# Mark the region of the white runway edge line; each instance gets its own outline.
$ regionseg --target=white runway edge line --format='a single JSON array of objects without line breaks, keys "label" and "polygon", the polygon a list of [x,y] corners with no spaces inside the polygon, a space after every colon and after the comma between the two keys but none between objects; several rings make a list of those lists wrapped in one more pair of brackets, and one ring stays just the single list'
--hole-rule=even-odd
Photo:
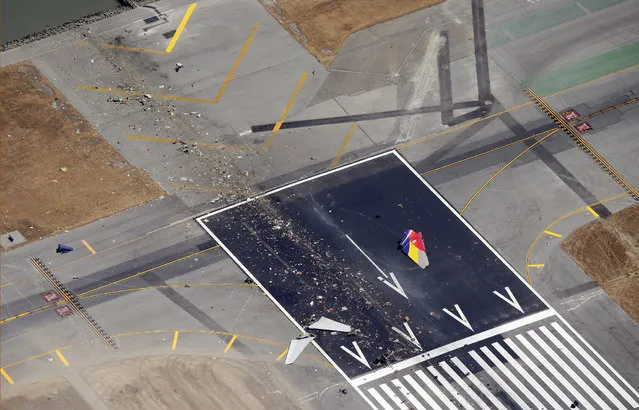
[{"label": "white runway edge line", "polygon": [[351,380],[354,385],[359,386],[408,368],[420,363],[430,360],[436,357],[450,352],[468,345],[488,339],[506,332],[514,330],[553,316],[558,316],[556,312],[552,309],[548,309],[496,327],[456,341],[452,343],[439,347],[405,360],[366,374]]}]

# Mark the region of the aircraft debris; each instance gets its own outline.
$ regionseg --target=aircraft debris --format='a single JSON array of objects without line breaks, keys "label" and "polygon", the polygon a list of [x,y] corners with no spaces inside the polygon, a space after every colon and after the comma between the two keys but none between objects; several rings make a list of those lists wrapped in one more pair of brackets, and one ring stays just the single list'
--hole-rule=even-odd
[{"label": "aircraft debris", "polygon": [[315,337],[311,335],[305,335],[305,336],[294,339],[290,342],[287,354],[285,361],[285,365],[293,364],[296,360],[310,343],[313,341]]},{"label": "aircraft debris", "polygon": [[344,324],[322,316],[320,319],[308,326],[309,329],[313,329],[331,331],[347,332],[351,332],[351,326],[349,326]]}]

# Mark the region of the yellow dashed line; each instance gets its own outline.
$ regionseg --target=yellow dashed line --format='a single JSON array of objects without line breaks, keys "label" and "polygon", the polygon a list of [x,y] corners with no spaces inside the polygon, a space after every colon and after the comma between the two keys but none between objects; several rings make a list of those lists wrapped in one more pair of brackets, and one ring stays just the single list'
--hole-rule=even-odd
[{"label": "yellow dashed line", "polygon": [[244,44],[233,65],[228,73],[217,94],[214,100],[215,104],[219,102],[227,87],[234,75],[248,49],[259,29],[260,25],[259,23],[256,23],[253,29]]},{"label": "yellow dashed line", "polygon": [[288,352],[289,349],[287,348],[277,357],[276,361],[278,361],[282,359],[284,357],[285,357]]},{"label": "yellow dashed line", "polygon": [[544,233],[545,233],[552,236],[560,238],[562,237],[562,235],[551,231],[545,230],[544,229]]},{"label": "yellow dashed line", "polygon": [[4,377],[10,384],[14,384],[14,382],[11,378],[6,372],[4,369],[5,368],[0,368],[0,372]]},{"label": "yellow dashed line", "polygon": [[84,240],[81,241],[90,252],[94,255],[96,254],[96,251]]},{"label": "yellow dashed line", "polygon": [[309,73],[304,72],[297,84],[286,106],[282,112],[278,121],[272,130],[271,134],[262,150],[264,152],[268,151],[268,150],[287,115],[288,112],[294,103]]},{"label": "yellow dashed line", "polygon": [[594,210],[592,207],[588,206],[586,208],[594,217],[599,218],[600,218],[600,215],[595,211]]},{"label": "yellow dashed line", "polygon": [[69,365],[69,363],[68,362],[59,349],[55,351],[55,352],[58,357],[62,362],[64,365],[68,367]]},{"label": "yellow dashed line", "polygon": [[10,282],[0,285],[0,288],[2,288],[6,286],[8,286],[14,283],[14,281],[13,281],[11,282]]},{"label": "yellow dashed line", "polygon": [[331,163],[329,167],[333,167],[338,165],[341,158],[349,142],[357,127],[357,122],[354,122],[349,130],[342,143],[339,149],[337,154]]},{"label": "yellow dashed line", "polygon": [[230,349],[237,338],[239,336],[236,334],[234,334],[224,350],[224,353],[227,353]]},{"label": "yellow dashed line", "polygon": [[539,264],[528,264],[527,266],[529,267],[540,268],[545,266],[545,264],[541,263]]},{"label": "yellow dashed line", "polygon": [[173,49],[176,43],[183,31],[188,21],[192,14],[197,3],[192,3],[189,7],[186,12],[172,39],[167,47],[165,51],[166,53],[170,53]]},{"label": "yellow dashed line", "polygon": [[175,350],[177,345],[179,333],[179,331],[175,331],[172,346],[172,350]]}]

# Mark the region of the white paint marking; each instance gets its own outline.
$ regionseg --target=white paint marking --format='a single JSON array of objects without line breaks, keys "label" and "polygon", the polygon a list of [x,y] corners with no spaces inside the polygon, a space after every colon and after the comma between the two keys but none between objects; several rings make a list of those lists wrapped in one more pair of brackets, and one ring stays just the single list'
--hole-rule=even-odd
[{"label": "white paint marking", "polygon": [[367,390],[372,397],[376,399],[379,404],[381,405],[384,410],[394,410],[392,406],[373,388],[371,388]]},{"label": "white paint marking", "polygon": [[505,296],[495,290],[493,293],[500,298],[513,307],[518,310],[522,313],[524,313],[524,312],[521,306],[513,294],[509,287],[505,287],[505,289],[508,295],[508,297]]},{"label": "white paint marking", "polygon": [[[544,371],[539,368],[511,339],[507,338],[504,341],[514,352],[535,374],[539,378],[555,393],[564,404],[566,406],[570,406],[574,400],[569,399],[559,387],[546,375]],[[551,396],[546,395],[547,398]],[[558,406],[554,408],[561,408]]]},{"label": "white paint marking", "polygon": [[626,409],[621,402],[595,377],[589,369],[580,362],[557,338],[552,332],[544,326],[540,327],[540,329],[546,336],[570,361],[576,365],[580,372],[584,375],[586,379],[591,381],[595,386],[600,391],[620,410]]},{"label": "white paint marking", "polygon": [[[452,397],[460,403],[464,408],[469,410],[474,409],[467,400],[446,380],[444,376],[439,373],[434,367],[428,365],[427,369],[444,388],[450,393]],[[418,376],[422,376],[417,372]]]},{"label": "white paint marking", "polygon": [[408,334],[407,334],[400,330],[396,327],[393,326],[392,329],[393,330],[398,333],[407,340],[411,343],[418,347],[421,350],[423,350],[421,345],[415,336],[413,331],[409,324],[407,322],[403,322],[404,326],[407,330]]},{"label": "white paint marking", "polygon": [[556,316],[556,313],[552,308],[551,309],[525,316],[522,318],[473,335],[456,341],[397,363],[392,364],[379,370],[373,371],[362,376],[357,377],[352,380],[353,385],[359,386],[413,366],[468,345],[523,327],[552,316]]},{"label": "white paint marking", "polygon": [[[260,282],[251,272],[209,228],[203,221],[206,217],[202,217],[196,220],[202,227],[227,254],[247,276],[253,280],[264,293],[280,310],[301,332],[305,332],[305,330],[264,286]],[[364,400],[368,404],[373,408],[377,409],[374,404],[362,391],[359,387],[353,384],[351,379],[324,350],[315,340],[312,343],[316,348],[337,371],[345,378]]]},{"label": "white paint marking", "polygon": [[499,375],[495,372],[491,366],[487,364],[479,354],[473,350],[468,353],[482,368],[485,372],[497,382],[504,392],[511,396],[516,403],[523,409],[529,409],[529,407]]},{"label": "white paint marking", "polygon": [[474,400],[482,409],[487,410],[491,410],[489,406],[463,381],[455,371],[455,370],[450,367],[447,362],[440,362],[439,366],[443,368],[446,373],[461,387],[464,392]]},{"label": "white paint marking", "polygon": [[523,378],[525,380],[532,385],[535,390],[536,390],[540,397],[544,398],[550,405],[550,409],[557,409],[561,407],[554,399],[514,358],[497,342],[491,344],[509,363]]},{"label": "white paint marking", "polygon": [[422,398],[430,407],[431,409],[436,410],[443,410],[431,396],[415,381],[411,375],[405,375],[404,378],[409,384]]},{"label": "white paint marking", "polygon": [[547,343],[543,340],[539,336],[534,330],[530,330],[528,333],[542,349],[547,354],[576,382],[577,386],[579,386],[597,403],[600,409],[611,410],[609,406],[603,401],[599,395],[595,393],[589,385],[580,377],[573,370]]},{"label": "white paint marking", "polygon": [[386,278],[388,278],[388,275],[382,270],[380,268],[366,253],[363,249],[359,247],[351,237],[347,235],[343,235],[353,244],[353,246],[357,248],[357,250],[361,252],[368,261]]},{"label": "white paint marking", "polygon": [[421,380],[439,399],[441,401],[447,406],[449,410],[457,410],[457,406],[452,402],[450,400],[421,369],[415,372],[415,373]]},{"label": "white paint marking", "polygon": [[534,357],[546,368],[549,373],[555,377],[566,390],[566,391],[570,393],[573,398],[570,402],[571,403],[576,399],[580,405],[590,410],[594,410],[593,406],[585,399],[577,389],[573,387],[553,365],[522,335],[521,334],[516,336],[519,342],[526,347],[527,350],[531,352]]},{"label": "white paint marking", "polygon": [[389,386],[384,383],[383,382],[380,386],[380,387],[386,394],[400,409],[404,410],[408,410],[408,408],[403,402],[392,390]]},{"label": "white paint marking", "polygon": [[603,294],[603,289],[599,289],[589,294],[585,295],[578,296],[574,298],[568,299],[560,304],[565,305],[569,303],[578,301],[579,303],[571,308],[567,309],[567,311],[571,311],[575,310],[580,307],[586,303],[590,300],[598,296]]},{"label": "white paint marking", "polygon": [[422,406],[418,399],[397,379],[393,379],[392,382],[404,396],[405,398],[409,400],[412,405],[413,410],[414,409],[421,410],[425,410],[427,409],[423,406]]},{"label": "white paint marking", "polygon": [[588,363],[590,363],[599,374],[603,375],[604,379],[634,408],[639,407],[639,403],[630,396],[617,382],[614,378],[610,375],[598,364],[594,358],[587,353],[561,326],[558,322],[553,322],[552,325],[559,334],[567,341],[568,345],[575,349],[586,361]]},{"label": "white paint marking", "polygon": [[[480,348],[480,349],[489,360],[504,374],[511,384],[515,386],[531,401],[533,405],[539,409],[543,409],[544,408],[543,404],[539,401],[537,397],[530,392],[504,364],[500,359],[496,357],[488,347],[484,346]],[[517,398],[523,402],[523,399],[517,394]],[[531,408],[526,405],[525,409],[526,408]]]},{"label": "white paint marking", "polygon": [[472,331],[474,331],[472,327],[460,308],[458,304],[455,304],[454,306],[457,312],[457,315],[456,315],[446,308],[442,309],[443,311],[452,317],[459,322]]},{"label": "white paint marking", "polygon": [[366,358],[363,354],[360,348],[357,343],[358,342],[353,342],[354,347],[357,352],[357,354],[354,353],[350,350],[344,346],[340,346],[342,350],[343,350],[370,369],[371,367]]},{"label": "white paint marking", "polygon": [[397,279],[394,274],[394,273],[390,272],[389,274],[394,284],[389,283],[389,282],[381,277],[378,277],[378,279],[395,291],[399,293],[401,295],[408,299],[408,297]]},{"label": "white paint marking", "polygon": [[453,357],[451,360],[474,385],[486,398],[488,398],[495,407],[494,408],[501,410],[507,410],[506,408],[475,375],[463,364],[459,358]]}]

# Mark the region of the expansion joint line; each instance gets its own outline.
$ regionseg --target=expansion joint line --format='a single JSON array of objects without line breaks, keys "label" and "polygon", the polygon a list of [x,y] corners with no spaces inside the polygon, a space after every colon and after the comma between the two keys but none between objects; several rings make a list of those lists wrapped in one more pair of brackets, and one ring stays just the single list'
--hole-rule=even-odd
[{"label": "expansion joint line", "polygon": [[534,91],[528,87],[524,87],[523,92],[551,119],[573,140],[580,149],[588,154],[602,170],[603,170],[619,185],[636,201],[639,201],[639,192],[609,163],[586,141],[577,133],[571,125],[553,109]]},{"label": "expansion joint line", "polygon": [[29,260],[34,266],[52,285],[62,296],[67,303],[80,315],[87,324],[110,349],[116,352],[119,348],[116,343],[96,321],[80,303],[76,295],[65,287],[53,274],[47,266],[38,258],[33,258]]}]

